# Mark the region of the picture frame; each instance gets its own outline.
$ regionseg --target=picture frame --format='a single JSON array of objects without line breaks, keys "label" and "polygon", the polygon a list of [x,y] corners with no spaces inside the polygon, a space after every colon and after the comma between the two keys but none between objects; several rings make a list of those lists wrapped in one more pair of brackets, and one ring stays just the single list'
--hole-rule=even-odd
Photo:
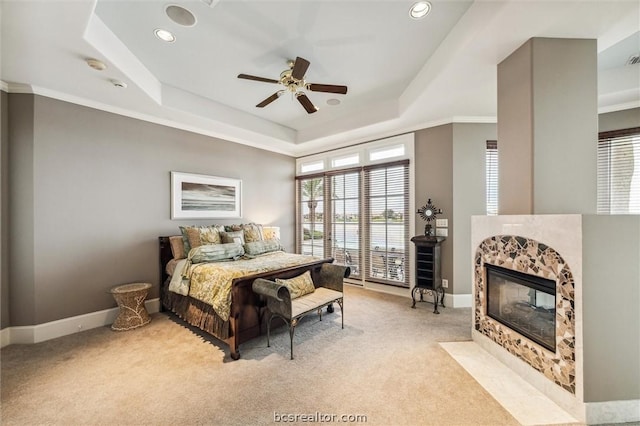
[{"label": "picture frame", "polygon": [[242,218],[242,181],[238,179],[171,171],[171,219],[207,219]]}]

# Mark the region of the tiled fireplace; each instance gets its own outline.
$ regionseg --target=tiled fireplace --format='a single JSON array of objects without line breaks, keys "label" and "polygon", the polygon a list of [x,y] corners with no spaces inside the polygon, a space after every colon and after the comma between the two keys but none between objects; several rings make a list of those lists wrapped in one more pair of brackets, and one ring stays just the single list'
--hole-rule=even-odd
[{"label": "tiled fireplace", "polygon": [[[473,292],[473,307],[474,315],[472,331],[473,340],[483,348],[517,373],[578,419],[584,418],[583,398],[582,315],[582,215],[507,215],[503,216],[474,216],[472,220]],[[534,302],[527,291],[507,289],[502,296],[507,303],[523,303],[520,308],[533,310],[537,304],[547,309],[553,309],[553,331],[555,335],[552,340],[556,347],[544,345],[518,331],[487,314],[487,278],[486,265],[502,268],[507,271],[553,283],[553,302],[549,301],[549,295],[537,297]],[[513,300],[514,293],[519,293],[519,299]]]},{"label": "tiled fireplace", "polygon": [[474,320],[475,330],[485,336],[537,370],[550,380],[572,394],[576,393],[575,374],[575,322],[574,279],[569,265],[555,249],[534,239],[513,235],[496,235],[485,239],[480,243],[475,253],[474,270],[475,299]]},{"label": "tiled fireplace", "polygon": [[[474,342],[516,373],[581,422],[592,424],[640,421],[640,407],[637,360],[640,349],[638,339],[637,303],[639,291],[640,217],[611,217],[596,215],[564,214],[532,215],[473,216],[471,236],[473,311],[472,337]],[[507,276],[497,275],[498,291],[487,292],[487,264],[490,276],[496,267]],[[549,282],[554,284],[552,294],[547,293],[544,287]],[[513,319],[514,310],[521,310],[516,317],[524,312],[524,319]],[[488,314],[488,302],[497,313]],[[554,323],[552,329],[549,321],[551,312]],[[515,330],[519,325],[524,327],[519,332]],[[556,334],[549,341],[551,330]]]}]

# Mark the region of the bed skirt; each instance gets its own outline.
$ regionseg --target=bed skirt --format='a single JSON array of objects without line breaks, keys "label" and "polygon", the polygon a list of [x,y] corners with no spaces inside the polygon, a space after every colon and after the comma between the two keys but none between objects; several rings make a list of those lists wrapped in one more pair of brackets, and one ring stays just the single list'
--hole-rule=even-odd
[{"label": "bed skirt", "polygon": [[189,296],[185,296],[172,292],[168,290],[168,280],[165,285],[162,303],[164,308],[174,313],[180,318],[189,324],[209,333],[221,340],[225,340],[229,338],[229,321],[225,321],[220,318],[214,310],[212,306]]}]

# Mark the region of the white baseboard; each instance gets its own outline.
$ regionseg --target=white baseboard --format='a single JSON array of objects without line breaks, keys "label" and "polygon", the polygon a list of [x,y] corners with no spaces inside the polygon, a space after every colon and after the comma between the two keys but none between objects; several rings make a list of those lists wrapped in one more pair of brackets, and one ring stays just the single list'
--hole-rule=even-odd
[{"label": "white baseboard", "polygon": [[[364,286],[358,285],[368,290],[369,290],[411,298],[411,289],[397,287],[381,284],[365,282]],[[444,302],[446,307],[459,308],[467,308],[472,307],[472,294],[453,294],[445,293]],[[345,282],[349,284],[346,280]]]},{"label": "white baseboard", "polygon": [[467,308],[472,306],[472,294],[451,294],[445,293],[445,306],[456,308]]},{"label": "white baseboard", "polygon": [[4,347],[10,344],[10,336],[11,332],[10,328],[7,328],[0,330],[0,348]]},{"label": "white baseboard", "polygon": [[[118,313],[118,307],[58,320],[42,324],[31,326],[24,326],[10,327],[3,329],[0,333],[0,347],[4,347],[11,344],[32,344],[72,334],[86,330],[109,325],[113,323]],[[150,313],[159,312],[160,302],[158,298],[145,301],[146,310]]]},{"label": "white baseboard", "polygon": [[592,403],[585,403],[585,415],[587,424],[608,424],[621,423],[640,422],[640,400],[611,401]]}]

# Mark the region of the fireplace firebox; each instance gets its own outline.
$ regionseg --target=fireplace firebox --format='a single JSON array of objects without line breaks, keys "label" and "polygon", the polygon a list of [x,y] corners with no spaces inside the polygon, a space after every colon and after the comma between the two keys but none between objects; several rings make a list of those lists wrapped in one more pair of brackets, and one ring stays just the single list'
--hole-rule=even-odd
[{"label": "fireplace firebox", "polygon": [[486,314],[490,317],[539,344],[551,351],[555,352],[556,346],[556,285],[555,281],[490,264],[485,263],[487,290]]}]

